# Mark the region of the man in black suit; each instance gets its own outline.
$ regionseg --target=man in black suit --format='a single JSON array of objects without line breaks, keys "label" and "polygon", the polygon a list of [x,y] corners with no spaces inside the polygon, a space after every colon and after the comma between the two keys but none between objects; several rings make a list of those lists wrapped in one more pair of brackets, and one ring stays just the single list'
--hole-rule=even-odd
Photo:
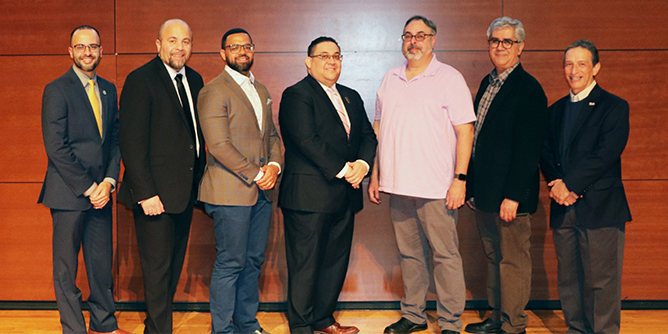
[{"label": "man in black suit", "polygon": [[158,56],[128,75],[120,99],[120,147],[125,167],[125,172],[118,199],[133,210],[140,260],[142,266],[147,313],[145,333],[172,333],[172,304],[185,256],[193,210],[202,169],[205,165],[204,141],[195,111],[198,94],[203,85],[202,76],[185,65],[191,54],[192,46],[192,30],[183,20],[174,19],[164,22],[159,31],[159,37],[156,41]]},{"label": "man in black suit", "polygon": [[531,213],[536,212],[539,192],[539,163],[547,121],[547,99],[539,82],[524,70],[519,60],[524,47],[525,32],[521,22],[507,17],[502,17],[493,21],[487,32],[490,59],[496,68],[483,79],[473,105],[477,113],[473,151],[468,173],[467,192],[468,202],[476,211],[476,221],[487,258],[487,290],[488,302],[493,310],[489,318],[481,322],[467,325],[465,331],[473,333],[524,333],[529,320],[524,310],[530,296],[531,276],[530,239],[531,235]]},{"label": "man in black suit", "polygon": [[621,156],[629,137],[629,106],[626,101],[600,88],[594,79],[601,67],[597,49],[590,40],[578,40],[567,48],[564,55],[564,68],[566,79],[570,87],[570,94],[553,104],[549,110],[549,126],[546,148],[541,161],[541,168],[550,188],[551,205],[550,218],[558,261],[558,280],[561,303],[566,324],[569,328],[567,333],[619,333],[620,329],[622,263],[625,238],[625,223],[632,220],[621,178]]},{"label": "man in black suit", "polygon": [[279,114],[279,123],[285,147],[285,164],[278,205],[282,208],[284,219],[288,273],[288,317],[291,333],[337,333],[353,334],[359,332],[356,327],[340,326],[333,317],[338,297],[345,279],[350,255],[354,223],[354,214],[363,208],[363,195],[360,183],[369,170],[375,155],[377,141],[364,107],[362,99],[356,91],[336,83],[340,75],[342,58],[338,44],[331,37],[319,37],[310,44],[306,61],[308,76],[283,92]]},{"label": "man in black suit", "polygon": [[86,333],[86,325],[81,307],[81,293],[76,284],[79,251],[83,247],[84,258],[90,290],[90,294],[87,301],[90,308],[90,333],[128,333],[118,329],[113,294],[112,261],[113,257],[112,234],[112,208],[111,193],[116,186],[120,167],[120,153],[118,145],[118,113],[116,88],[114,84],[96,75],[96,68],[102,58],[102,48],[99,33],[93,26],[80,26],[72,30],[69,51],[74,64],[65,74],[47,85],[43,93],[42,110],[42,129],[45,148],[48,158],[48,167],[38,202],[50,208],[53,221],[53,273],[55,292],[63,333]]}]

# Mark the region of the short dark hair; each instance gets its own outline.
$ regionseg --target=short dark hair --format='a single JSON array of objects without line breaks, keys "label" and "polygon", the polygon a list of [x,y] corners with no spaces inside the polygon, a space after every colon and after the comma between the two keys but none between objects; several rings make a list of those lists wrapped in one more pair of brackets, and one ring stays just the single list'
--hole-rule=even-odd
[{"label": "short dark hair", "polygon": [[320,36],[312,41],[308,47],[307,52],[308,56],[312,56],[313,51],[318,44],[325,42],[330,42],[335,43],[340,52],[340,47],[336,41],[332,37],[324,36]]},{"label": "short dark hair", "polygon": [[99,41],[100,39],[100,45],[101,43],[101,38],[100,34],[98,30],[92,26],[88,25],[82,25],[73,29],[70,36],[70,44],[71,44],[73,37],[74,33],[80,30],[91,30],[95,31],[98,36]]},{"label": "short dark hair", "polygon": [[227,37],[233,34],[242,33],[248,35],[251,40],[251,44],[252,42],[252,38],[250,34],[245,30],[241,28],[235,28],[228,30],[223,36],[221,42],[221,49],[225,49]]},{"label": "short dark hair", "polygon": [[436,35],[437,31],[437,28],[434,22],[421,15],[415,15],[407,20],[404,26],[404,30],[407,26],[407,25],[416,20],[420,20],[432,30],[432,34]]},{"label": "short dark hair", "polygon": [[587,39],[581,39],[579,40],[574,42],[568,46],[564,52],[564,63],[565,61],[565,56],[567,52],[571,49],[579,47],[581,47],[589,51],[590,51],[592,58],[592,65],[594,65],[598,64],[599,60],[599,56],[598,51],[593,42]]}]

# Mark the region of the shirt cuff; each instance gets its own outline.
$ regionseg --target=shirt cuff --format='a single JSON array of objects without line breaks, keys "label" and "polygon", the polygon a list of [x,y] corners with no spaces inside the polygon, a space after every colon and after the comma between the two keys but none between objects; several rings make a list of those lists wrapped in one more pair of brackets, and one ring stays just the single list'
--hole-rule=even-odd
[{"label": "shirt cuff", "polygon": [[365,176],[367,174],[368,174],[370,168],[369,164],[365,161],[361,159],[357,159],[359,160],[356,160],[356,162],[361,162],[366,168]]},{"label": "shirt cuff", "polygon": [[267,164],[269,165],[273,165],[277,167],[278,167],[279,170],[278,173],[279,176],[282,170],[280,164],[274,161],[272,161]]},{"label": "shirt cuff", "polygon": [[260,170],[256,176],[253,180],[255,182],[259,181],[264,175],[264,171]]},{"label": "shirt cuff", "polygon": [[89,197],[96,188],[98,184],[94,182],[83,194],[85,197]]},{"label": "shirt cuff", "polygon": [[116,188],[117,182],[115,179],[108,177],[106,177],[103,181],[103,182],[107,182],[111,184],[112,186],[112,187],[110,191],[111,192],[113,193],[114,192]]},{"label": "shirt cuff", "polygon": [[342,179],[345,175],[347,172],[349,167],[347,163],[346,163],[342,169],[336,176],[336,178]]}]

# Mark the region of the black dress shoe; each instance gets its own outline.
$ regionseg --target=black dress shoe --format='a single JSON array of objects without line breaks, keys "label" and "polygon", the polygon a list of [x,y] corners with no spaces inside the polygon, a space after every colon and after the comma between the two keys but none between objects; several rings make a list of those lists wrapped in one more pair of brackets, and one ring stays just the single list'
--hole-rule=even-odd
[{"label": "black dress shoe", "polygon": [[488,318],[481,322],[468,324],[465,328],[465,331],[471,333],[482,334],[501,333],[502,331],[501,327],[504,322],[496,321]]},{"label": "black dress shoe", "polygon": [[429,326],[426,324],[416,324],[403,317],[393,324],[385,328],[384,334],[406,334],[414,332],[426,330]]},{"label": "black dress shoe", "polygon": [[450,330],[442,330],[441,334],[459,334],[459,332]]}]

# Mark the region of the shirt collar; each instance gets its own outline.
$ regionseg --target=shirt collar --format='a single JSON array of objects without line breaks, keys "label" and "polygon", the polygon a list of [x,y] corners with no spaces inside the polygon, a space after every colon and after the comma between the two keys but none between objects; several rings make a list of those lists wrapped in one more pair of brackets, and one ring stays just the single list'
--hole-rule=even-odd
[{"label": "shirt collar", "polygon": [[519,66],[520,62],[519,61],[499,75],[496,68],[494,68],[490,74],[489,79],[490,85],[500,86],[504,85],[503,84],[512,72]]},{"label": "shirt collar", "polygon": [[87,75],[82,71],[75,65],[71,66],[85,88],[88,84],[89,80],[93,80],[97,85],[97,76],[96,71],[92,78]]},{"label": "shirt collar", "polygon": [[570,92],[570,96],[571,102],[577,102],[586,99],[596,85],[598,83],[594,80],[589,86],[577,94],[573,94],[572,89]]},{"label": "shirt collar", "polygon": [[330,87],[327,86],[321,83],[321,82],[316,80],[319,84],[325,91],[326,92],[328,92],[329,89],[331,89],[338,95],[340,95],[337,89],[336,88],[336,83]]},{"label": "shirt collar", "polygon": [[[427,76],[431,76],[435,75],[438,69],[436,65],[438,61],[435,54],[432,51],[432,58],[429,64],[425,70],[420,74],[416,76],[413,80],[419,78]],[[396,68],[394,74],[398,76],[403,80],[407,81],[406,70],[408,63],[406,59],[401,67]]]},{"label": "shirt collar", "polygon": [[178,71],[177,71],[169,66],[170,65],[165,64],[163,60],[163,64],[167,70],[171,79],[171,80],[175,80],[176,75],[178,74],[182,74],[182,75],[185,79],[186,75],[185,66],[184,66]]},{"label": "shirt collar", "polygon": [[227,65],[225,67],[225,71],[230,75],[237,84],[241,86],[246,80],[249,80],[251,84],[254,84],[255,78],[254,80],[254,75],[250,71],[248,77],[238,72]]}]

